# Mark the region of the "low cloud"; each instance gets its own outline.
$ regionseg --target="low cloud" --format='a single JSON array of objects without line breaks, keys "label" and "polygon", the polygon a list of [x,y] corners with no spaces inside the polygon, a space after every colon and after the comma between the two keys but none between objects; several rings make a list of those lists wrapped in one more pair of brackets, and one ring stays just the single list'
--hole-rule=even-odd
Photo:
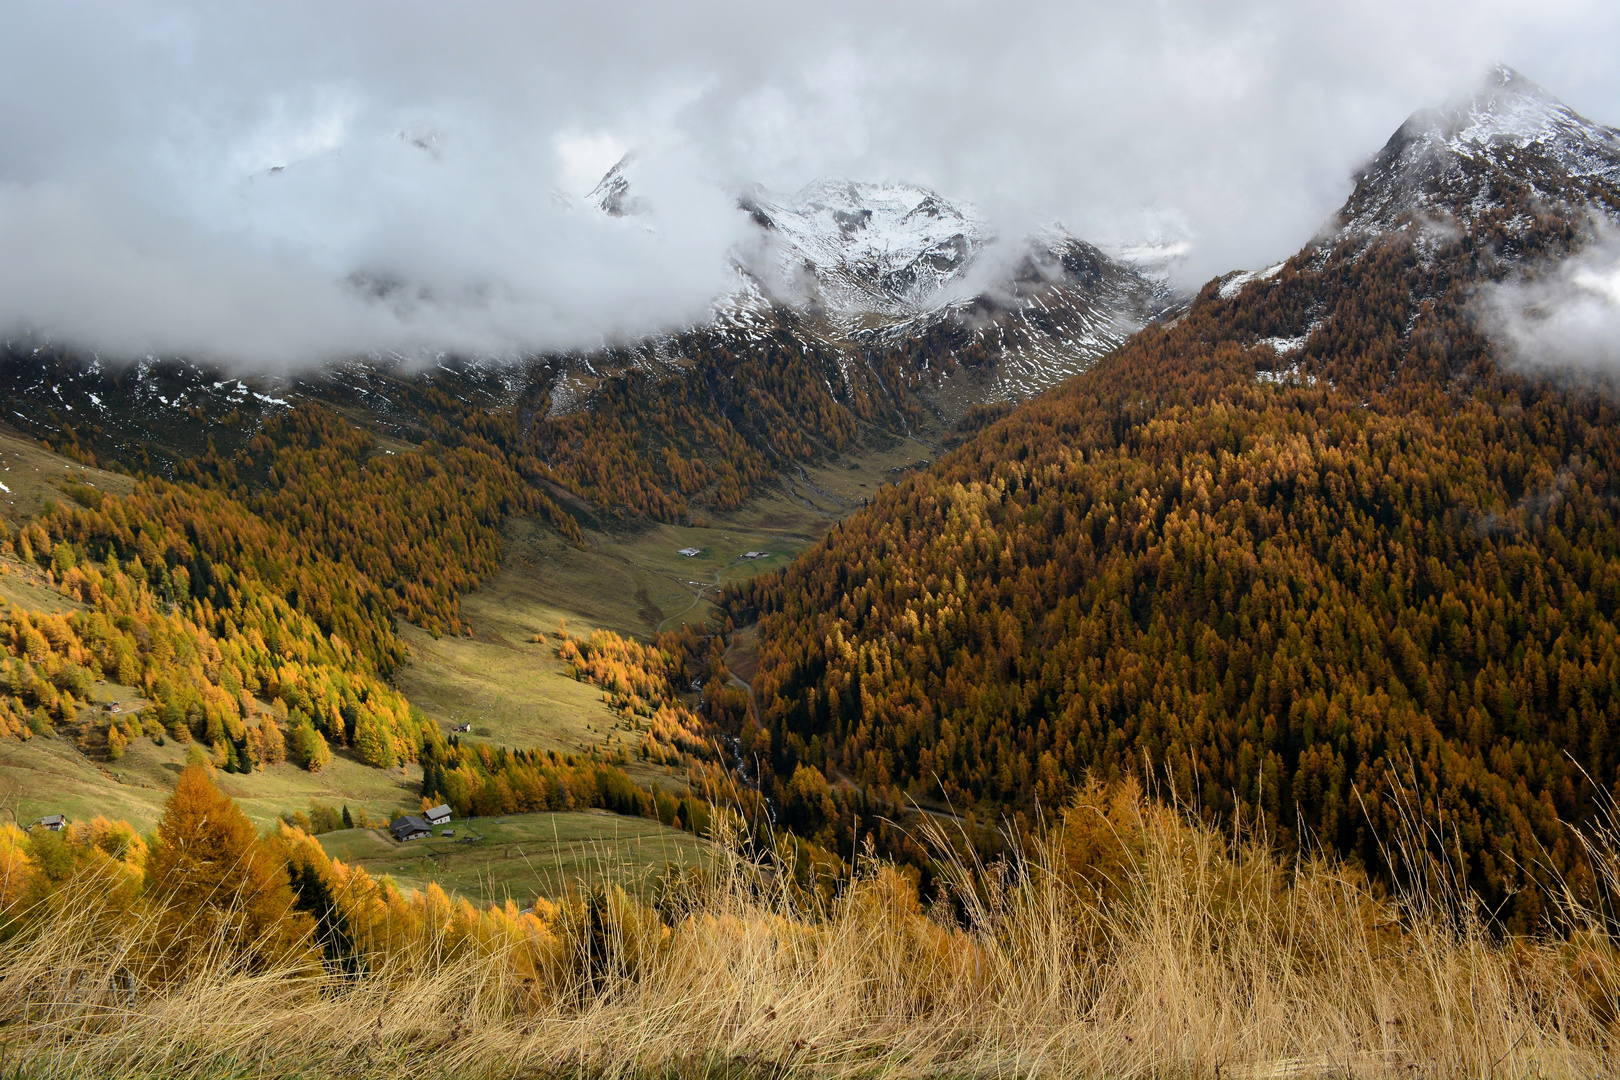
[{"label": "low cloud", "polygon": [[54,181],[0,184],[0,321],[7,332],[68,344],[114,359],[159,354],[212,360],[250,369],[285,370],[351,355],[386,354],[418,359],[444,352],[497,357],[536,350],[591,347],[613,337],[701,320],[713,298],[731,284],[723,252],[744,233],[745,221],[716,184],[686,181],[683,168],[639,174],[648,200],[682,208],[653,222],[608,218],[578,200],[540,187],[491,201],[492,183],[476,167],[425,136],[392,136],[257,171],[232,190],[239,227],[222,229],[205,215],[178,216],[113,185]]},{"label": "low cloud", "polygon": [[[99,5],[0,4],[0,101],[0,335],[34,334],[115,357],[178,354],[270,371],[366,352],[508,354],[588,346],[699,320],[728,283],[728,254],[749,235],[733,196],[754,182],[787,193],[823,176],[920,183],[981,207],[997,235],[1014,239],[1053,221],[1104,247],[1174,255],[1181,285],[1194,286],[1220,271],[1268,265],[1296,251],[1349,194],[1352,173],[1415,108],[1442,100],[1500,58],[1598,119],[1620,120],[1620,18],[1610,3],[1421,0],[1326,6],[1247,0],[1226,4],[975,4],[954,0],[876,5],[662,4],[191,4],[127,0]],[[623,151],[633,152],[636,216],[607,219],[580,199]]]},{"label": "low cloud", "polygon": [[1620,377],[1620,233],[1614,226],[1599,225],[1594,243],[1536,275],[1496,286],[1481,298],[1486,331],[1508,350],[1510,361],[1521,367],[1557,369]]}]

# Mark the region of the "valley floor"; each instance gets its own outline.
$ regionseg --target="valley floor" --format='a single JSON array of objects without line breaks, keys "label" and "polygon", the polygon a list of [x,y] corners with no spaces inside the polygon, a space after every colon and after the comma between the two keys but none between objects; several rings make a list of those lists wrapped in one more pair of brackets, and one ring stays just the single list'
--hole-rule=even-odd
[{"label": "valley floor", "polygon": [[[638,784],[672,789],[682,782],[669,769],[639,760],[636,734],[605,706],[602,690],[576,679],[554,651],[559,624],[578,636],[602,628],[644,641],[681,623],[704,624],[721,585],[782,566],[873,493],[939,452],[935,444],[870,431],[864,448],[781,478],[778,487],[740,509],[691,526],[602,522],[578,547],[535,518],[508,520],[501,571],[461,601],[473,636],[434,636],[410,623],[399,626],[411,655],[394,679],[407,698],[449,733],[460,723],[473,725],[463,740],[568,754],[628,752],[622,766]],[[666,862],[689,863],[699,844],[689,835],[638,819],[593,813],[542,815],[547,826],[525,840],[522,826],[499,827],[525,844],[523,869],[506,865],[506,842],[497,861],[469,848],[402,851],[379,832],[323,835],[331,854],[391,874],[407,886],[432,880],[481,902],[534,891],[536,883],[553,892],[582,874],[636,882]],[[48,814],[126,820],[142,832],[154,826],[190,748],[169,738],[161,747],[144,737],[134,739],[118,761],[64,732],[0,745],[0,809],[24,824]],[[217,773],[216,780],[260,828],[317,804],[349,809],[356,818],[384,821],[419,809],[421,770],[415,763],[388,770],[370,768],[340,748],[329,766],[315,774],[285,761],[247,774]],[[0,433],[1,517],[15,524],[34,516],[47,501],[67,502],[67,485],[79,483],[118,493],[134,486],[130,477],[82,467],[27,441]],[[38,569],[0,558],[0,604],[66,614],[83,606],[58,594]],[[137,689],[99,682],[93,704],[140,701]]]},{"label": "valley floor", "polygon": [[434,882],[449,895],[465,897],[477,904],[515,902],[523,908],[539,897],[561,896],[569,882],[618,882],[635,892],[646,893],[671,869],[692,868],[707,862],[708,845],[689,834],[646,818],[618,816],[604,810],[506,815],[500,817],[456,820],[428,838],[399,845],[380,829],[351,829],[322,834],[318,839],[329,856],[363,868],[375,878],[388,874],[403,888],[423,888]]},{"label": "valley floor", "polygon": [[578,637],[600,628],[644,641],[684,623],[705,624],[721,585],[783,566],[873,492],[934,450],[926,443],[895,438],[887,448],[841,458],[782,479],[780,488],[733,513],[715,514],[702,526],[651,524],[586,530],[584,547],[575,547],[548,525],[524,517],[507,522],[502,570],[461,601],[474,632],[473,637],[435,637],[412,625],[401,626],[412,656],[396,680],[409,699],[447,728],[471,722],[471,739],[498,745],[582,754],[593,747],[611,753],[627,747],[632,757],[624,767],[639,784],[672,783],[665,770],[642,764],[634,758],[635,737],[604,708],[602,691],[572,678],[569,667],[555,656],[554,635],[561,624]]}]

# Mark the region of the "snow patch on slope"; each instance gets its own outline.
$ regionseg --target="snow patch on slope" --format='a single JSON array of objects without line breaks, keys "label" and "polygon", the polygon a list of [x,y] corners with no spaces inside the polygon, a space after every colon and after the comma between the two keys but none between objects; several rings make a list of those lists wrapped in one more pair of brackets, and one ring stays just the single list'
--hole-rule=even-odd
[{"label": "snow patch on slope", "polygon": [[1304,347],[1310,337],[1310,330],[1305,333],[1290,337],[1272,337],[1260,339],[1257,344],[1271,347],[1280,356],[1284,356],[1300,350]]},{"label": "snow patch on slope", "polygon": [[1223,280],[1219,288],[1219,296],[1223,299],[1230,299],[1238,295],[1244,286],[1253,281],[1263,281],[1272,278],[1282,270],[1286,262],[1279,262],[1262,270],[1233,272]]}]

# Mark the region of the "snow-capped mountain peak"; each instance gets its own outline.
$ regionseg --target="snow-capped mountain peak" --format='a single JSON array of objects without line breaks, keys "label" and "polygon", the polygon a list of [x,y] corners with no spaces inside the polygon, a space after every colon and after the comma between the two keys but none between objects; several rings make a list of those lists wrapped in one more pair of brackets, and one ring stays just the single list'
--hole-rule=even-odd
[{"label": "snow-capped mountain peak", "polygon": [[[738,287],[715,300],[710,327],[742,343],[761,343],[783,328],[828,348],[887,348],[901,341],[927,341],[993,373],[994,394],[1016,399],[1080,371],[1143,324],[1177,307],[1183,299],[1165,283],[1054,226],[988,252],[996,237],[979,209],[919,185],[823,178],[788,196],[755,187],[738,195],[737,204],[758,229],[751,240],[731,250]],[[620,216],[637,211],[626,158],[607,173],[586,200],[606,215]],[[575,399],[565,380],[559,385],[570,403]]]},{"label": "snow-capped mountain peak", "polygon": [[[736,255],[742,270],[768,292],[831,315],[857,317],[873,314],[910,317],[944,303],[946,287],[960,279],[993,236],[984,218],[973,205],[953,202],[926,187],[894,183],[866,183],[826,177],[787,197],[757,187],[739,196],[738,205],[761,228],[760,244]],[[633,159],[629,154],[616,163],[584,198],[586,204],[613,218],[635,215],[648,209],[635,193],[629,172]]]},{"label": "snow-capped mountain peak", "polygon": [[745,197],[742,205],[767,232],[765,264],[748,267],[772,286],[800,290],[812,285],[816,302],[831,313],[879,312],[893,315],[914,314],[931,306],[943,289],[961,277],[991,237],[987,223],[972,205],[954,203],[925,187],[903,184],[869,184],[840,179],[822,179],[785,198],[756,189]]},{"label": "snow-capped mountain peak", "polygon": [[1510,67],[1497,64],[1474,90],[1439,107],[1418,110],[1402,125],[1359,178],[1357,186],[1339,219],[1337,234],[1371,235],[1410,227],[1414,220],[1466,223],[1489,211],[1496,200],[1491,177],[1512,176],[1529,190],[1555,202],[1570,197],[1571,181],[1600,184],[1620,193],[1620,131],[1589,121]]},{"label": "snow-capped mountain peak", "polygon": [[1509,145],[1522,149],[1535,144],[1555,159],[1573,176],[1599,175],[1620,180],[1620,132],[1587,120],[1532,81],[1506,65],[1497,64],[1474,92],[1439,108],[1419,111],[1403,127],[1402,132],[1419,137],[1441,138],[1453,153],[1474,154],[1491,147]]},{"label": "snow-capped mountain peak", "polygon": [[613,217],[621,217],[640,213],[645,209],[641,200],[632,196],[627,171],[632,159],[627,153],[617,161],[585,197],[586,203]]}]

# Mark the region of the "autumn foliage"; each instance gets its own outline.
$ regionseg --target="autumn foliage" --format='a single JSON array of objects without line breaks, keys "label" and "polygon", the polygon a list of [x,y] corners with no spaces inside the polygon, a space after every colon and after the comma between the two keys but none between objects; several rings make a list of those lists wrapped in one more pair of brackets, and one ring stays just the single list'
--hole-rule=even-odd
[{"label": "autumn foliage", "polygon": [[259,842],[257,832],[244,813],[216,788],[206,768],[194,765],[182,771],[157,827],[157,841],[146,864],[146,891],[152,905],[157,955],[151,958],[161,975],[173,978],[195,965],[195,954],[224,946],[240,952],[247,962],[260,965],[286,960],[307,946],[308,924],[294,913],[295,900],[283,862]]},{"label": "autumn foliage", "polygon": [[[736,509],[788,466],[837,453],[856,441],[861,420],[900,428],[919,408],[905,392],[921,376],[901,374],[894,357],[875,363],[859,349],[852,354],[797,331],[799,319],[789,310],[771,313],[780,325],[739,338],[722,328],[698,328],[652,346],[591,357],[589,383],[576,372],[577,358],[555,357],[530,371],[530,383],[517,407],[524,447],[540,459],[543,478],[602,508],[667,521],[687,520],[704,507]],[[559,408],[577,396],[588,400],[586,407]],[[597,367],[614,373],[609,379],[593,375]]]},{"label": "autumn foliage", "polygon": [[435,737],[385,681],[377,662],[400,655],[392,625],[367,624],[347,602],[336,603],[285,555],[263,520],[212,494],[153,481],[126,500],[106,498],[95,507],[58,508],[24,530],[16,540],[17,553],[50,563],[46,581],[83,609],[49,615],[13,607],[0,624],[0,648],[6,651],[0,697],[0,730],[24,738],[77,718],[98,678],[131,686],[155,703],[147,718],[123,721],[109,732],[109,748],[143,734],[201,741],[221,764],[245,770],[292,756],[299,764],[320,767],[326,742],[354,746],[364,761],[381,766],[415,758],[423,739]]},{"label": "autumn foliage", "polygon": [[[729,609],[738,622],[758,617],[762,660],[754,685],[779,777],[809,766],[852,777],[871,793],[1014,816],[1028,827],[1090,777],[1163,776],[1173,796],[1215,818],[1259,820],[1285,846],[1319,840],[1389,873],[1380,845],[1406,808],[1431,821],[1473,886],[1532,926],[1544,894],[1525,885],[1588,887],[1591,871],[1569,832],[1620,785],[1620,500],[1620,413],[1606,389],[1499,369],[1468,313],[1476,283],[1503,270],[1502,251],[1464,234],[1425,253],[1406,234],[1311,249],[1230,298],[1211,288],[1175,327],[1147,329],[1090,371],[995,423],[933,469],[884,490],[788,569],[732,588]],[[1508,195],[1514,254],[1560,251],[1581,216]]]},{"label": "autumn foliage", "polygon": [[[796,888],[784,860],[731,834],[699,869],[631,890],[611,881],[586,882],[558,896],[480,907],[430,886],[413,892],[329,858],[306,832],[282,826],[253,849],[287,874],[306,950],[276,965],[230,946],[190,953],[185,968],[156,979],[129,967],[164,941],[149,892],[123,893],[123,907],[89,908],[84,849],[0,826],[0,856],[43,864],[59,844],[71,852],[66,877],[39,886],[61,901],[12,912],[0,948],[0,1007],[10,1058],[24,1072],[210,1078],[250,1064],[254,1075],[415,1077],[428,1068],[465,1077],[586,1073],[633,1076],[691,1072],[964,1075],[1151,1075],[1170,1064],[1186,1075],[1611,1075],[1615,1066],[1616,949],[1593,910],[1566,909],[1582,931],[1567,941],[1492,940],[1485,915],[1457,892],[1374,890],[1360,871],[1317,856],[1282,862],[1264,841],[1196,822],[1127,785],[1083,788],[1017,858],[985,865],[947,858],[945,902],[923,903],[911,874],[865,858],[834,894]],[[221,854],[241,848],[221,837],[203,842]]]}]

